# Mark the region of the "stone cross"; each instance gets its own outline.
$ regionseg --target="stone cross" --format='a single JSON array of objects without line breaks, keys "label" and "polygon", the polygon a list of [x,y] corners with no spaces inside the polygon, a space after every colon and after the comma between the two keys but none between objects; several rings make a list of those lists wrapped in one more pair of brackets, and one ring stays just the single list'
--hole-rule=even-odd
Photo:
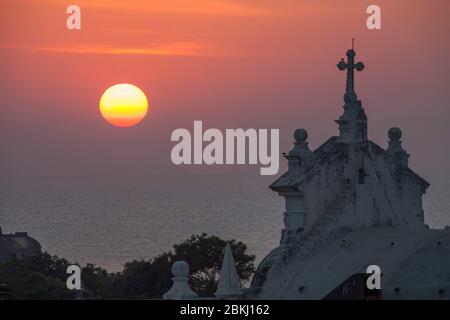
[{"label": "stone cross", "polygon": [[347,75],[346,92],[344,96],[344,101],[347,103],[354,102],[358,99],[354,88],[354,70],[360,71],[364,70],[364,63],[360,62],[354,63],[354,57],[356,56],[356,52],[354,50],[354,39],[352,39],[352,49],[349,49],[346,54],[348,59],[346,63],[343,57],[337,65],[338,69],[342,71],[347,70]]}]

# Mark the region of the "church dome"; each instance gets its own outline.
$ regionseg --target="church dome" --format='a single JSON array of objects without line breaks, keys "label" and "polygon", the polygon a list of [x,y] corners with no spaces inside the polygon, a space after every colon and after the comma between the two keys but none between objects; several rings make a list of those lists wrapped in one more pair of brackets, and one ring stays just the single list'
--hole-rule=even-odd
[{"label": "church dome", "polygon": [[[406,299],[410,298],[419,299],[450,299],[450,227],[443,230],[416,229],[393,227],[376,227],[378,228],[364,229],[342,234],[326,245],[319,248],[311,255],[299,260],[291,272],[284,272],[278,275],[274,269],[266,286],[267,290],[260,293],[259,298],[286,299],[322,299],[340,285],[351,276],[357,273],[366,273],[367,266],[374,265],[379,266],[382,274],[381,283],[382,299]],[[277,288],[271,285],[278,284]],[[300,286],[304,289],[299,291]]]}]

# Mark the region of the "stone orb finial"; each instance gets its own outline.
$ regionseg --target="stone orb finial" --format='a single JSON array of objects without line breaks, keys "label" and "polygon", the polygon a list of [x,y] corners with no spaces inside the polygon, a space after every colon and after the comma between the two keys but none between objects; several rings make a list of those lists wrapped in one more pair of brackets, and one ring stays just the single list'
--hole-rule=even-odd
[{"label": "stone orb finial", "polygon": [[176,261],[172,266],[171,270],[174,277],[180,278],[184,278],[188,277],[189,271],[189,267],[186,261]]},{"label": "stone orb finial", "polygon": [[399,141],[401,138],[402,134],[401,129],[397,127],[392,127],[394,128],[389,129],[388,134],[389,139],[393,141]]},{"label": "stone orb finial", "polygon": [[307,138],[308,138],[308,134],[306,130],[304,129],[296,129],[293,135],[293,136],[297,143],[306,142]]}]

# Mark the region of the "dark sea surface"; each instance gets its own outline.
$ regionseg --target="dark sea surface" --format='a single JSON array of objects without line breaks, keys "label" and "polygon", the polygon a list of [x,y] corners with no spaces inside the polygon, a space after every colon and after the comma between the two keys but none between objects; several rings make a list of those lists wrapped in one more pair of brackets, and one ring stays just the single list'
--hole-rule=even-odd
[{"label": "dark sea surface", "polygon": [[[284,210],[284,200],[266,187],[276,178],[253,175],[230,176],[225,179],[220,176],[160,176],[102,178],[86,177],[4,178],[0,185],[0,226],[4,233],[25,231],[38,240],[45,251],[83,264],[89,262],[106,268],[110,271],[120,271],[125,262],[137,259],[149,259],[171,248],[175,244],[194,234],[205,232],[227,239],[236,239],[247,243],[249,252],[256,255],[259,262],[279,242]],[[433,228],[441,228],[450,224],[450,175],[440,173],[424,177],[432,184],[424,198],[426,222]]]}]

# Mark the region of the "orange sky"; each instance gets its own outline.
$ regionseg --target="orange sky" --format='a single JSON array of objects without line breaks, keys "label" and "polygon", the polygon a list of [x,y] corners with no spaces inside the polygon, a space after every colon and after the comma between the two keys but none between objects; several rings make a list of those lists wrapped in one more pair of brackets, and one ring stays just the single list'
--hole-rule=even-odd
[{"label": "orange sky", "polygon": [[[203,120],[205,126],[221,128],[252,127],[281,129],[281,149],[286,152],[291,146],[291,130],[304,126],[310,133],[311,146],[315,147],[337,131],[334,121],[341,113],[345,77],[335,66],[350,45],[352,36],[356,37],[357,58],[365,62],[367,69],[357,75],[357,91],[369,116],[370,138],[384,147],[387,128],[395,125],[403,127],[405,144],[412,156],[411,161],[419,168],[446,168],[450,158],[449,152],[439,147],[440,137],[448,137],[450,68],[448,62],[450,47],[448,39],[450,2],[443,0],[419,0],[375,1],[382,9],[382,31],[368,31],[365,25],[367,7],[372,1],[350,0],[146,0],[123,1],[87,0],[72,2],[57,0],[3,0],[0,5],[0,52],[2,75],[0,80],[2,149],[6,152],[0,167],[0,174],[86,174],[119,172],[129,168],[134,172],[173,171],[170,161],[170,132],[177,127],[191,128],[193,120]],[[121,131],[104,123],[98,111],[98,100],[103,90],[116,83],[132,83],[140,87],[149,98],[150,116],[135,128]],[[65,28],[66,6],[76,4],[82,8],[82,30],[70,31]],[[435,154],[432,160],[425,154]]]}]

